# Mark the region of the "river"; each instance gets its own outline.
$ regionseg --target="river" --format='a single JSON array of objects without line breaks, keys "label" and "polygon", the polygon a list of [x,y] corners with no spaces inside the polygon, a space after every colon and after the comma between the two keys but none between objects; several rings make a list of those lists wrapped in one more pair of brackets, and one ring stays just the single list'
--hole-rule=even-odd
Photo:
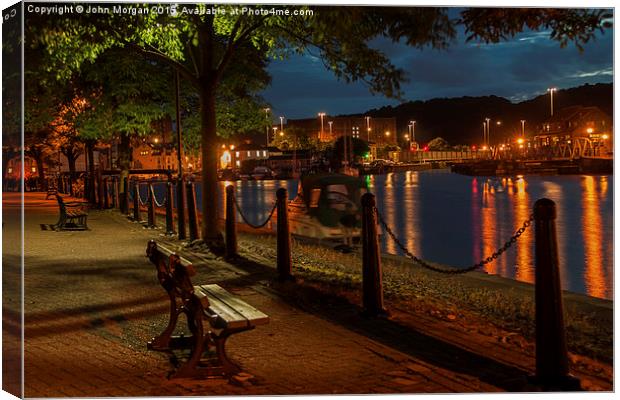
[{"label": "river", "polygon": [[[531,214],[534,201],[545,196],[556,202],[559,256],[563,289],[606,299],[613,298],[613,176],[568,175],[554,176],[522,176],[502,178],[471,177],[451,173],[446,170],[395,173],[365,177],[370,191],[376,195],[378,210],[397,236],[413,254],[421,258],[440,263],[463,267],[476,263],[500,248]],[[269,212],[275,200],[275,191],[281,187],[287,187],[290,199],[297,194],[297,181],[236,181],[236,197],[249,220],[260,223]],[[534,282],[534,234],[532,225],[505,254],[484,267],[487,272],[526,282]],[[382,251],[394,254],[402,254],[393,241],[384,234],[381,239]],[[223,189],[227,182],[221,182],[220,204],[223,204]]]}]

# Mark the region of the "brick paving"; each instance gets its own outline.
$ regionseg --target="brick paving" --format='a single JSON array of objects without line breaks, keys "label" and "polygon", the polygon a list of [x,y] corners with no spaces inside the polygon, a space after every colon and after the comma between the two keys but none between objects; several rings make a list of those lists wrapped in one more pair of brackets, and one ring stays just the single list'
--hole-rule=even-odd
[{"label": "brick paving", "polygon": [[[301,296],[314,297],[313,291],[295,283],[279,284],[273,281],[273,269],[253,263],[229,264],[218,258],[188,253],[200,273],[195,281],[218,283],[271,317],[270,324],[231,337],[227,346],[229,356],[254,378],[245,383],[221,378],[198,380],[170,380],[166,378],[173,369],[167,355],[146,350],[146,342],[166,326],[168,305],[166,294],[156,281],[154,269],[144,255],[147,239],[169,240],[158,231],[146,229],[112,210],[90,212],[88,232],[58,232],[41,229],[57,220],[56,201],[45,201],[43,193],[27,193],[25,211],[25,343],[24,366],[26,397],[63,397],[207,395],[409,393],[490,392],[511,389],[510,380],[531,369],[531,359],[516,355],[514,363],[497,342],[484,348],[485,355],[451,342],[448,333],[431,335],[420,325],[413,331],[400,325],[396,319],[375,320],[362,318],[357,309],[349,304],[317,299],[309,306],[295,300]],[[17,199],[5,193],[3,201],[5,226],[3,259],[5,279],[19,280],[19,271],[14,268],[19,257],[19,245],[7,234],[17,223]],[[4,287],[5,344],[8,329],[18,333],[19,302],[5,300],[16,297],[11,287]]]}]

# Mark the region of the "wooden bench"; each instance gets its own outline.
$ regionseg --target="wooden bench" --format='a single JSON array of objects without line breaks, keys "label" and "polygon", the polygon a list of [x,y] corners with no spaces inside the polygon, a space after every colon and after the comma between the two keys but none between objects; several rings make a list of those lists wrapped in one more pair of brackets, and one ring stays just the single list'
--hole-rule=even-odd
[{"label": "wooden bench", "polygon": [[58,222],[53,227],[58,230],[87,230],[88,205],[84,202],[65,202],[60,195],[55,194],[59,207],[59,213],[60,213]]},{"label": "wooden bench", "polygon": [[49,187],[47,190],[47,192],[45,200],[47,200],[51,197],[55,197],[58,193],[57,189],[54,187]]},{"label": "wooden bench", "polygon": [[[152,240],[148,242],[146,253],[151,262],[155,265],[159,282],[168,294],[170,302],[170,312],[168,325],[161,334],[147,343],[147,348],[152,350],[170,352],[177,349],[191,349],[189,359],[172,374],[172,378],[232,375],[241,369],[226,356],[225,346],[227,339],[233,334],[253,329],[257,326],[270,322],[268,316],[228,292],[216,284],[194,286],[190,279],[196,273],[192,263]],[[191,336],[172,336],[177,324],[179,315],[183,313],[186,317]],[[215,359],[204,358],[205,352],[215,349]],[[204,320],[209,323],[203,325]]]}]

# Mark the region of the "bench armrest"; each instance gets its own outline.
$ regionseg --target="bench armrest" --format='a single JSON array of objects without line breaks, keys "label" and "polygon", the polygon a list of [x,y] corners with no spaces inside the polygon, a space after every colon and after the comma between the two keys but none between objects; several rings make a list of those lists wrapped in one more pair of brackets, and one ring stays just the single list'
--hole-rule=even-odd
[{"label": "bench armrest", "polygon": [[65,205],[69,207],[81,207],[88,206],[88,203],[86,202],[64,202]]}]

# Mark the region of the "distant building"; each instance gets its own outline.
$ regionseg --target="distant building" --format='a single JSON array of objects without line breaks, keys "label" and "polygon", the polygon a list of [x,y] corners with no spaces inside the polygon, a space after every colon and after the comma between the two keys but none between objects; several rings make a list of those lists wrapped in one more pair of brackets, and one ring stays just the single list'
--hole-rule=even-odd
[{"label": "distant building", "polygon": [[[305,119],[293,119],[287,120],[284,130],[290,127],[294,127],[309,137],[318,139],[323,142],[331,142],[346,134],[350,137],[356,138],[379,145],[396,145],[397,141],[396,118],[354,117],[336,117],[325,115],[323,118],[323,125],[320,117]],[[274,125],[274,127],[279,129],[280,125]]]},{"label": "distant building", "polygon": [[[534,137],[533,143],[535,148],[539,149],[550,148],[561,148],[570,149],[570,156],[589,155],[599,155],[613,150],[613,123],[611,118],[597,107],[572,106],[561,109],[541,125],[538,132]],[[561,154],[567,157],[568,154]]]}]

